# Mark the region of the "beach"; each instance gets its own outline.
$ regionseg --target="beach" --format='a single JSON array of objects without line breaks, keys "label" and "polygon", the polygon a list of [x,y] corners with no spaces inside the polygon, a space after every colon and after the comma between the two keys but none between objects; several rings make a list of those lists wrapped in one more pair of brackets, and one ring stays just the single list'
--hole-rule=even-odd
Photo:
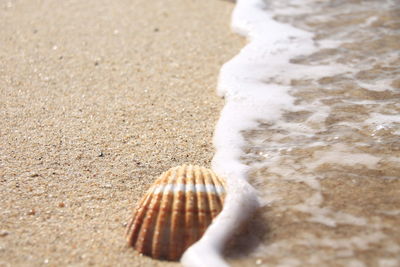
[{"label": "beach", "polygon": [[200,165],[211,168],[227,182],[224,208],[209,227],[200,241],[188,249],[181,260],[185,266],[240,266],[394,266],[400,266],[400,189],[399,48],[400,10],[394,1],[239,0],[235,2],[218,0],[164,1],[72,1],[36,0],[28,2],[5,1],[0,6],[0,55],[0,181],[2,191],[0,209],[0,266],[180,266],[179,262],[158,261],[139,254],[126,244],[125,229],[135,206],[158,176],[172,167],[185,164]]},{"label": "beach", "polygon": [[218,73],[221,65],[235,55],[246,41],[229,30],[229,21],[233,4],[226,1],[55,1],[47,0],[26,2],[12,1],[2,2],[0,8],[0,85],[0,176],[2,188],[0,210],[0,266],[7,266],[176,266],[180,264],[156,261],[140,255],[126,245],[124,234],[126,225],[137,202],[155,179],[166,169],[186,163],[209,166],[213,153],[212,134],[224,101],[215,94]]}]

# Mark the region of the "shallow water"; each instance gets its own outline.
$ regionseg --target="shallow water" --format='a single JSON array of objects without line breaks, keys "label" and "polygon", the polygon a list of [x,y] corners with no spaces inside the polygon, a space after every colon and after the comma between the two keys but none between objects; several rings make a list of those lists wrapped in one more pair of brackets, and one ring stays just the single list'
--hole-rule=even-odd
[{"label": "shallow water", "polygon": [[250,230],[240,236],[229,255],[245,255],[231,261],[234,266],[264,266],[400,266],[400,137],[400,54],[400,1],[279,1],[266,1],[266,12],[272,12],[275,20],[312,33],[315,50],[309,54],[298,55],[291,58],[288,70],[264,80],[266,84],[291,87],[288,91],[294,102],[293,106],[281,111],[282,116],[278,120],[258,119],[258,126],[243,133],[246,143],[243,148],[242,162],[251,167],[250,181],[259,193],[263,206],[250,223]]}]

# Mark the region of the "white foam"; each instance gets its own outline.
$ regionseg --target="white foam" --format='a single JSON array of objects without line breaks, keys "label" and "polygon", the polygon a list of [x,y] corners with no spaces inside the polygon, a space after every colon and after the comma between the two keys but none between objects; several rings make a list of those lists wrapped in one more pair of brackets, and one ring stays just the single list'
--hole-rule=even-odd
[{"label": "white foam", "polygon": [[382,125],[385,124],[400,123],[400,116],[399,118],[398,114],[388,115],[377,113],[373,113],[369,115],[371,116],[370,117],[366,122],[369,124],[378,124]]},{"label": "white foam", "polygon": [[[315,48],[310,33],[276,21],[272,17],[265,9],[265,3],[261,0],[238,0],[232,16],[232,27],[234,31],[247,37],[250,41],[236,56],[221,68],[217,92],[225,98],[226,102],[215,130],[213,142],[217,150],[212,163],[213,170],[219,175],[227,179],[227,195],[222,212],[218,215],[200,240],[190,247],[184,254],[181,261],[184,266],[228,266],[221,254],[226,243],[240,225],[244,223],[259,206],[259,202],[255,191],[247,181],[248,166],[241,163],[240,158],[243,154],[242,148],[245,143],[242,135],[243,131],[258,126],[257,120],[276,122],[281,116],[283,110],[294,109],[293,99],[288,93],[290,86],[290,80],[297,77],[303,77],[307,73],[298,65],[290,64],[289,60],[298,55],[311,53]],[[326,71],[322,70],[320,75],[326,75]],[[315,67],[308,67],[307,72]],[[316,68],[314,74],[318,73]]]},{"label": "white foam", "polygon": [[343,144],[336,144],[332,145],[330,149],[326,151],[316,151],[313,156],[312,162],[308,163],[310,168],[316,168],[325,163],[334,164],[346,165],[353,166],[357,164],[364,165],[371,169],[376,167],[381,158],[365,153],[357,153],[353,152],[347,147]]}]

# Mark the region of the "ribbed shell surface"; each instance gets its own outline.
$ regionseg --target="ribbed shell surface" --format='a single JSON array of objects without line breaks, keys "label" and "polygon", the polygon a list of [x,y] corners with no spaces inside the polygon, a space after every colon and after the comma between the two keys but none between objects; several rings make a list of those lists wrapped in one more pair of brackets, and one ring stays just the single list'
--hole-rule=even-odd
[{"label": "ribbed shell surface", "polygon": [[215,173],[207,168],[197,166],[185,165],[170,169],[164,173],[159,177],[140,201],[127,228],[127,237],[129,245],[133,246],[138,252],[158,259],[173,260],[178,260],[186,249],[195,242],[199,240],[212,220],[221,211],[225,194],[225,183],[221,178],[217,177]]}]

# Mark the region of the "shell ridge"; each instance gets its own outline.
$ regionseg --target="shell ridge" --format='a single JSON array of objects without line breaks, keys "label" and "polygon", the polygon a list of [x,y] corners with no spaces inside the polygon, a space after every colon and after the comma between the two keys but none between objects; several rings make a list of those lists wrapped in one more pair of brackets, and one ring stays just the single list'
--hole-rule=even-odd
[{"label": "shell ridge", "polygon": [[198,226],[197,207],[197,196],[195,190],[195,181],[194,166],[191,165],[187,172],[186,190],[185,195],[186,195],[185,218],[185,233],[184,238],[185,242],[184,245],[184,249],[188,248],[192,244],[197,240],[196,230]]},{"label": "shell ridge", "polygon": [[143,199],[141,199],[138,205],[139,209],[136,209],[133,213],[132,219],[130,221],[127,227],[126,235],[128,240],[128,244],[132,244],[137,237],[140,231],[141,224],[143,221],[145,217],[146,213],[146,208],[149,204],[151,201],[151,194],[154,190],[154,186],[151,186]]},{"label": "shell ridge", "polygon": [[[209,201],[209,195],[212,193],[207,191],[205,192],[204,193],[204,204],[205,222],[204,229],[200,236],[202,236],[205,231],[210,223],[212,222],[213,216],[212,218],[211,207]],[[209,187],[210,187],[210,183],[212,183],[208,174],[208,170],[206,168],[202,167],[202,174],[205,186],[206,191],[208,186]]]},{"label": "shell ridge", "polygon": [[[208,225],[207,223],[206,206],[206,202],[204,198],[204,192],[200,191],[197,191],[198,188],[204,187],[205,187],[205,183],[203,174],[201,168],[197,168],[195,172],[196,181],[195,182],[196,186],[196,190],[198,211],[199,215],[198,214],[199,220],[199,228],[200,228],[199,232],[200,236],[202,235]],[[198,187],[198,185],[202,186]]]},{"label": "shell ridge", "polygon": [[154,230],[154,226],[155,222],[153,214],[157,212],[160,209],[159,200],[162,196],[162,194],[151,194],[151,202],[149,206],[145,211],[146,212],[145,216],[145,220],[143,222],[140,226],[140,232],[138,237],[138,241],[136,245],[138,251],[142,253],[147,255],[151,249],[152,245],[151,238],[153,234]]},{"label": "shell ridge", "polygon": [[171,204],[171,191],[165,189],[174,181],[174,177],[177,170],[174,169],[166,175],[162,181],[160,181],[160,185],[162,188],[159,195],[161,196],[159,200],[160,204],[160,208],[156,217],[156,221],[154,227],[154,232],[150,254],[154,257],[159,258],[167,258],[168,256],[165,251],[166,244],[165,244],[168,239],[168,231],[169,227],[166,227],[166,224],[169,224],[170,212],[169,212]]},{"label": "shell ridge", "polygon": [[217,208],[220,212],[222,209],[223,203],[226,192],[225,187],[225,181],[220,178],[212,171],[211,172],[212,178],[215,183],[218,187],[217,188],[217,199],[216,205],[217,203]]},{"label": "shell ridge", "polygon": [[211,220],[215,217],[216,217],[219,212],[218,207],[217,200],[218,196],[216,187],[218,186],[214,183],[214,180],[211,171],[207,171],[205,174],[207,182],[208,187],[207,191],[208,203],[210,208],[211,216]]},{"label": "shell ridge", "polygon": [[[182,220],[182,216],[184,213],[184,206],[185,196],[184,191],[174,191],[173,198],[173,204],[171,213],[172,218],[170,228],[171,226],[170,237],[171,242],[170,245],[170,257],[173,259],[179,259],[181,253],[183,248],[183,225],[184,221]],[[184,164],[179,170],[176,181],[176,185],[184,186],[183,187],[184,190],[186,182],[185,180],[187,167]]]}]

